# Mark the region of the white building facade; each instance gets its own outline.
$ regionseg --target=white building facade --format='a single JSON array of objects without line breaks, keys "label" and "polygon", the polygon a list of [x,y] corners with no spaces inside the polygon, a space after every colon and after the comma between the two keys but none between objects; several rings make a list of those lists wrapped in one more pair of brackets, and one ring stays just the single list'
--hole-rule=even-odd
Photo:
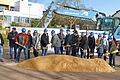
[{"label": "white building facade", "polygon": [[5,15],[4,21],[11,23],[12,22],[16,22],[29,23],[33,20],[31,19],[36,19],[34,18],[40,19],[42,17],[44,9],[44,5],[38,3],[28,2],[28,0],[10,0],[10,8],[6,10],[2,5],[3,10],[0,12],[0,16],[1,14],[4,18]]}]

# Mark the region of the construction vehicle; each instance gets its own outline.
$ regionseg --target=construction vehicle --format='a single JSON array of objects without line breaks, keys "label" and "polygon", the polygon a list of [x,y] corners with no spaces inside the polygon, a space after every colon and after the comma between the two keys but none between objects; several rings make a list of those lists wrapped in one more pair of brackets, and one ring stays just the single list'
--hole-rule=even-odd
[{"label": "construction vehicle", "polygon": [[114,17],[116,18],[110,17],[105,17],[105,16],[101,18],[97,18],[97,29],[101,31],[108,31],[110,36],[111,34],[114,38],[116,40],[119,52],[117,55],[120,55],[120,25],[119,27],[120,23],[120,18]]},{"label": "construction vehicle", "polygon": [[98,11],[88,8],[85,7],[81,2],[81,0],[55,0],[53,1],[52,1],[50,5],[46,11],[44,12],[43,16],[40,20],[38,24],[35,26],[37,27],[42,23],[43,23],[42,26],[42,27],[47,28],[49,24],[52,20],[54,16],[53,15],[54,13],[57,14],[68,16],[80,18],[80,20],[84,19],[84,21],[87,20],[85,21],[90,20],[92,20],[94,23],[95,17],[95,16],[98,12]]},{"label": "construction vehicle", "polygon": [[119,43],[120,45],[120,25],[119,27],[120,22],[120,18],[107,17],[103,17],[101,18],[97,18],[97,29],[101,31],[109,31],[109,35],[115,36],[113,37],[116,39],[117,43]]}]

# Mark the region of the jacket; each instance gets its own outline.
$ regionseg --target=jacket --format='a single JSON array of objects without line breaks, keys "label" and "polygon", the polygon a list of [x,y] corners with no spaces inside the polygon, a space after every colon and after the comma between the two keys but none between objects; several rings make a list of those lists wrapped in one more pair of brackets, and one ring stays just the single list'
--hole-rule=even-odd
[{"label": "jacket", "polygon": [[66,35],[65,40],[65,41],[64,45],[67,46],[65,45],[70,45],[71,35],[70,34]]},{"label": "jacket", "polygon": [[47,36],[44,32],[41,37],[41,47],[46,47],[49,43],[49,37],[47,33]]},{"label": "jacket", "polygon": [[29,49],[32,45],[32,38],[31,34],[28,34],[28,47]]},{"label": "jacket", "polygon": [[60,47],[61,46],[61,42],[57,34],[54,33],[52,36],[51,41],[52,47]]},{"label": "jacket", "polygon": [[104,47],[103,40],[104,39],[101,38],[97,39],[96,44],[97,42],[97,52],[100,53],[104,53]]},{"label": "jacket", "polygon": [[14,47],[15,45],[15,41],[16,35],[19,33],[15,32],[11,31],[13,32],[8,33],[7,39],[9,40],[9,45],[10,47]]},{"label": "jacket", "polygon": [[109,41],[109,50],[110,54],[114,54],[118,52],[117,46],[116,45],[114,41],[112,40],[113,41]]},{"label": "jacket", "polygon": [[78,48],[79,46],[79,35],[76,35],[72,34],[71,36],[71,40],[70,41],[71,47]]},{"label": "jacket", "polygon": [[25,33],[26,34],[20,33],[16,35],[16,43],[17,41],[19,45],[20,44],[24,46],[27,46],[28,44],[28,35]]},{"label": "jacket", "polygon": [[41,49],[41,38],[40,34],[36,34],[38,35],[34,35],[32,38],[32,43],[34,48],[37,49]]},{"label": "jacket", "polygon": [[61,42],[61,45],[64,45],[65,37],[65,35],[60,33],[58,34],[57,34]]},{"label": "jacket", "polygon": [[93,35],[93,37],[89,36],[88,39],[88,44],[89,48],[94,48],[95,50],[95,39]]},{"label": "jacket", "polygon": [[84,49],[84,50],[88,48],[88,41],[86,35],[82,37],[81,36],[80,44],[80,48]]},{"label": "jacket", "polygon": [[0,37],[1,41],[0,39],[0,45],[3,46],[4,44],[4,42],[2,34],[0,32]]}]

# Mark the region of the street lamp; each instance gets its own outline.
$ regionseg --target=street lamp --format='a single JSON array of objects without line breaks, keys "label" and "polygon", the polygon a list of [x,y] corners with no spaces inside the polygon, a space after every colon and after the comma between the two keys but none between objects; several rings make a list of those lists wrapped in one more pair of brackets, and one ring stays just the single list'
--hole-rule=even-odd
[{"label": "street lamp", "polygon": [[33,4],[28,4],[29,8],[29,24],[30,22],[30,9],[32,5]]},{"label": "street lamp", "polygon": [[3,23],[4,21],[4,12],[5,8],[2,8],[3,14]]}]

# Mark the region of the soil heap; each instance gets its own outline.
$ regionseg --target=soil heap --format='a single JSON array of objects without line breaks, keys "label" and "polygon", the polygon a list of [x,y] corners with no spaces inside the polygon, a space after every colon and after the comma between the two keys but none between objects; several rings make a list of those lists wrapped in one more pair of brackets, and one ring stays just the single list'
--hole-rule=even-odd
[{"label": "soil heap", "polygon": [[102,59],[83,59],[76,57],[64,55],[50,55],[48,56],[41,56],[34,58],[18,63],[17,66],[22,68],[35,70],[42,71],[49,71],[64,72],[115,72],[115,70],[110,66],[109,65],[107,62]]}]

